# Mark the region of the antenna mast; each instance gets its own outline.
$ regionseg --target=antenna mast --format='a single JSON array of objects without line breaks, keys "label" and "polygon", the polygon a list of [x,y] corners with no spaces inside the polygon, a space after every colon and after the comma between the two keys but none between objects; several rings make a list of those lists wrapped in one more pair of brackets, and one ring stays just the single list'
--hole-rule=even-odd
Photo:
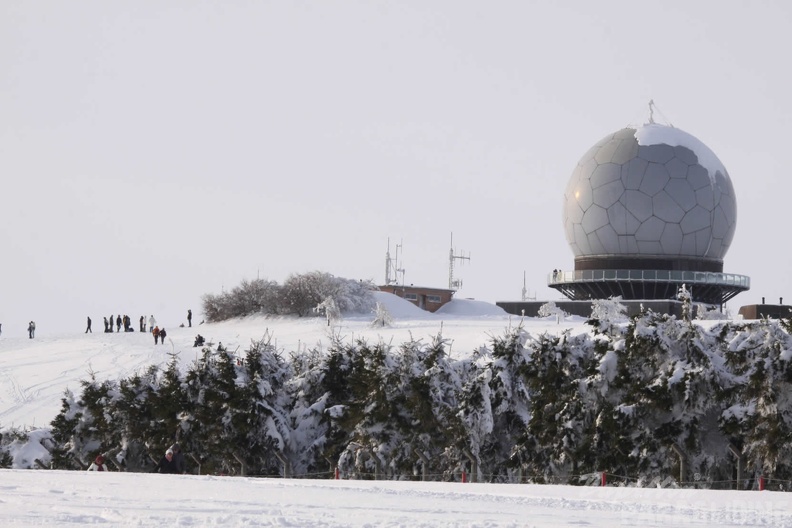
[{"label": "antenna mast", "polygon": [[655,124],[654,116],[655,110],[660,114],[661,118],[665,120],[669,127],[673,127],[673,125],[663,114],[651,98],[648,104],[649,110],[649,115],[648,124]]},{"label": "antenna mast", "polygon": [[523,302],[531,300],[536,300],[536,296],[535,295],[532,297],[528,295],[528,291],[526,285],[526,274],[524,270],[524,276],[522,292],[522,300]]},{"label": "antenna mast", "polygon": [[463,261],[466,260],[470,261],[470,255],[466,256],[462,255],[456,255],[454,250],[453,243],[453,233],[451,233],[451,246],[449,254],[449,278],[448,289],[455,290],[461,288],[462,284],[462,280],[460,279],[454,280],[454,264],[455,260],[459,260]]},{"label": "antenna mast", "polygon": [[386,254],[386,272],[385,285],[387,286],[399,284],[399,275],[401,275],[401,282],[403,286],[405,270],[399,266],[399,252],[402,247],[402,243],[397,244],[395,248],[395,257],[391,259],[390,248],[390,242],[388,237],[388,248]]}]

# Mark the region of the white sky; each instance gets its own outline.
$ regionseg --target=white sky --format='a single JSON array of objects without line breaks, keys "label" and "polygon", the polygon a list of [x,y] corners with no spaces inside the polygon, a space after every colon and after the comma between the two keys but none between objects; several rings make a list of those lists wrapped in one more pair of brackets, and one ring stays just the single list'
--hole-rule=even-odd
[{"label": "white sky", "polygon": [[564,188],[578,159],[603,136],[627,125],[646,121],[648,100],[653,98],[667,120],[706,143],[727,167],[738,195],[738,228],[724,270],[752,276],[752,290],[733,299],[730,308],[783,296],[792,302],[791,253],[770,238],[782,233],[790,186],[783,163],[792,122],[788,52],[792,47],[792,2],[672,1],[660,5],[627,1],[574,2],[462,1],[353,2],[23,1],[0,1],[0,318],[4,335],[23,336],[28,320],[36,319],[39,333],[83,330],[86,314],[101,331],[102,316],[152,314],[171,327],[183,321],[189,307],[200,321],[200,297],[260,276],[281,282],[290,274],[318,270],[349,278],[384,280],[387,243],[402,242],[406,283],[447,286],[450,232],[457,250],[472,257],[455,271],[464,284],[458,295],[491,301],[519,299],[525,272],[528,289],[540,299],[560,298],[545,282],[551,269],[574,267],[561,220]]}]

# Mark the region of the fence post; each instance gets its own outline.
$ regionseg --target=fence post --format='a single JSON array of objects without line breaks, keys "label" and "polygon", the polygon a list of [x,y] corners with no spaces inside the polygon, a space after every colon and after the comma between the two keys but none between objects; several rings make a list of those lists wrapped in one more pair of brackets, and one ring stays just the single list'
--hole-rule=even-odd
[{"label": "fence post", "polygon": [[413,451],[419,458],[422,462],[422,481],[428,481],[428,472],[429,460],[427,456],[416,448],[414,448]]},{"label": "fence post", "polygon": [[678,457],[680,466],[679,477],[679,484],[683,484],[686,480],[686,472],[685,455],[681,448],[675,443],[671,444],[671,448]]},{"label": "fence post", "polygon": [[272,452],[277,459],[283,464],[283,478],[291,478],[291,463],[287,456],[277,451]]},{"label": "fence post", "polygon": [[240,476],[247,476],[247,464],[245,460],[241,458],[235,453],[234,452],[233,456],[237,461],[240,465]]},{"label": "fence post", "polygon": [[201,475],[201,465],[200,460],[195,457],[192,453],[188,454],[188,455],[195,463],[197,467],[197,474],[200,475]]},{"label": "fence post", "polygon": [[473,456],[469,450],[465,449],[464,448],[463,453],[470,461],[471,465],[471,482],[478,482],[478,467],[477,460]]},{"label": "fence post", "polygon": [[601,487],[605,487],[607,484],[607,479],[606,472],[602,472],[601,475]]},{"label": "fence post", "polygon": [[731,453],[736,457],[737,463],[737,476],[736,489],[739,490],[741,489],[742,475],[742,455],[741,451],[736,448],[733,444],[729,444],[728,448]]},{"label": "fence post", "polygon": [[463,469],[461,475],[461,483],[466,483],[467,481],[467,477],[465,469]]},{"label": "fence post", "polygon": [[759,491],[764,491],[765,489],[765,478],[762,476],[760,476],[759,479]]},{"label": "fence post", "polygon": [[335,480],[339,480],[340,478],[340,472],[338,467],[337,465],[334,469],[334,478]]}]

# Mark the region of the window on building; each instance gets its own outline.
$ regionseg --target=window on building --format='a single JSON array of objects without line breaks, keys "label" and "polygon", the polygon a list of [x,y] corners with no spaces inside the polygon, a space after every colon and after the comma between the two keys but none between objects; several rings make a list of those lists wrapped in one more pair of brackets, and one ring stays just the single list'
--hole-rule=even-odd
[{"label": "window on building", "polygon": [[418,299],[417,294],[411,293],[405,293],[404,298],[409,301],[417,301]]},{"label": "window on building", "polygon": [[431,303],[440,303],[441,301],[441,297],[438,295],[427,295],[427,301]]}]

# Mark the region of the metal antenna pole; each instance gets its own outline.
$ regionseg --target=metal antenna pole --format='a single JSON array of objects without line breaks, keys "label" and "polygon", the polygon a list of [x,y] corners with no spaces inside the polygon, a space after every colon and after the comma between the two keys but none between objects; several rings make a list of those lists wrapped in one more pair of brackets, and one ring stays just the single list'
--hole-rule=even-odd
[{"label": "metal antenna pole", "polygon": [[470,260],[470,256],[456,255],[454,250],[453,243],[453,233],[451,233],[451,247],[449,253],[449,284],[448,288],[452,290],[461,288],[462,284],[462,280],[458,280],[454,279],[454,264],[455,260]]}]

